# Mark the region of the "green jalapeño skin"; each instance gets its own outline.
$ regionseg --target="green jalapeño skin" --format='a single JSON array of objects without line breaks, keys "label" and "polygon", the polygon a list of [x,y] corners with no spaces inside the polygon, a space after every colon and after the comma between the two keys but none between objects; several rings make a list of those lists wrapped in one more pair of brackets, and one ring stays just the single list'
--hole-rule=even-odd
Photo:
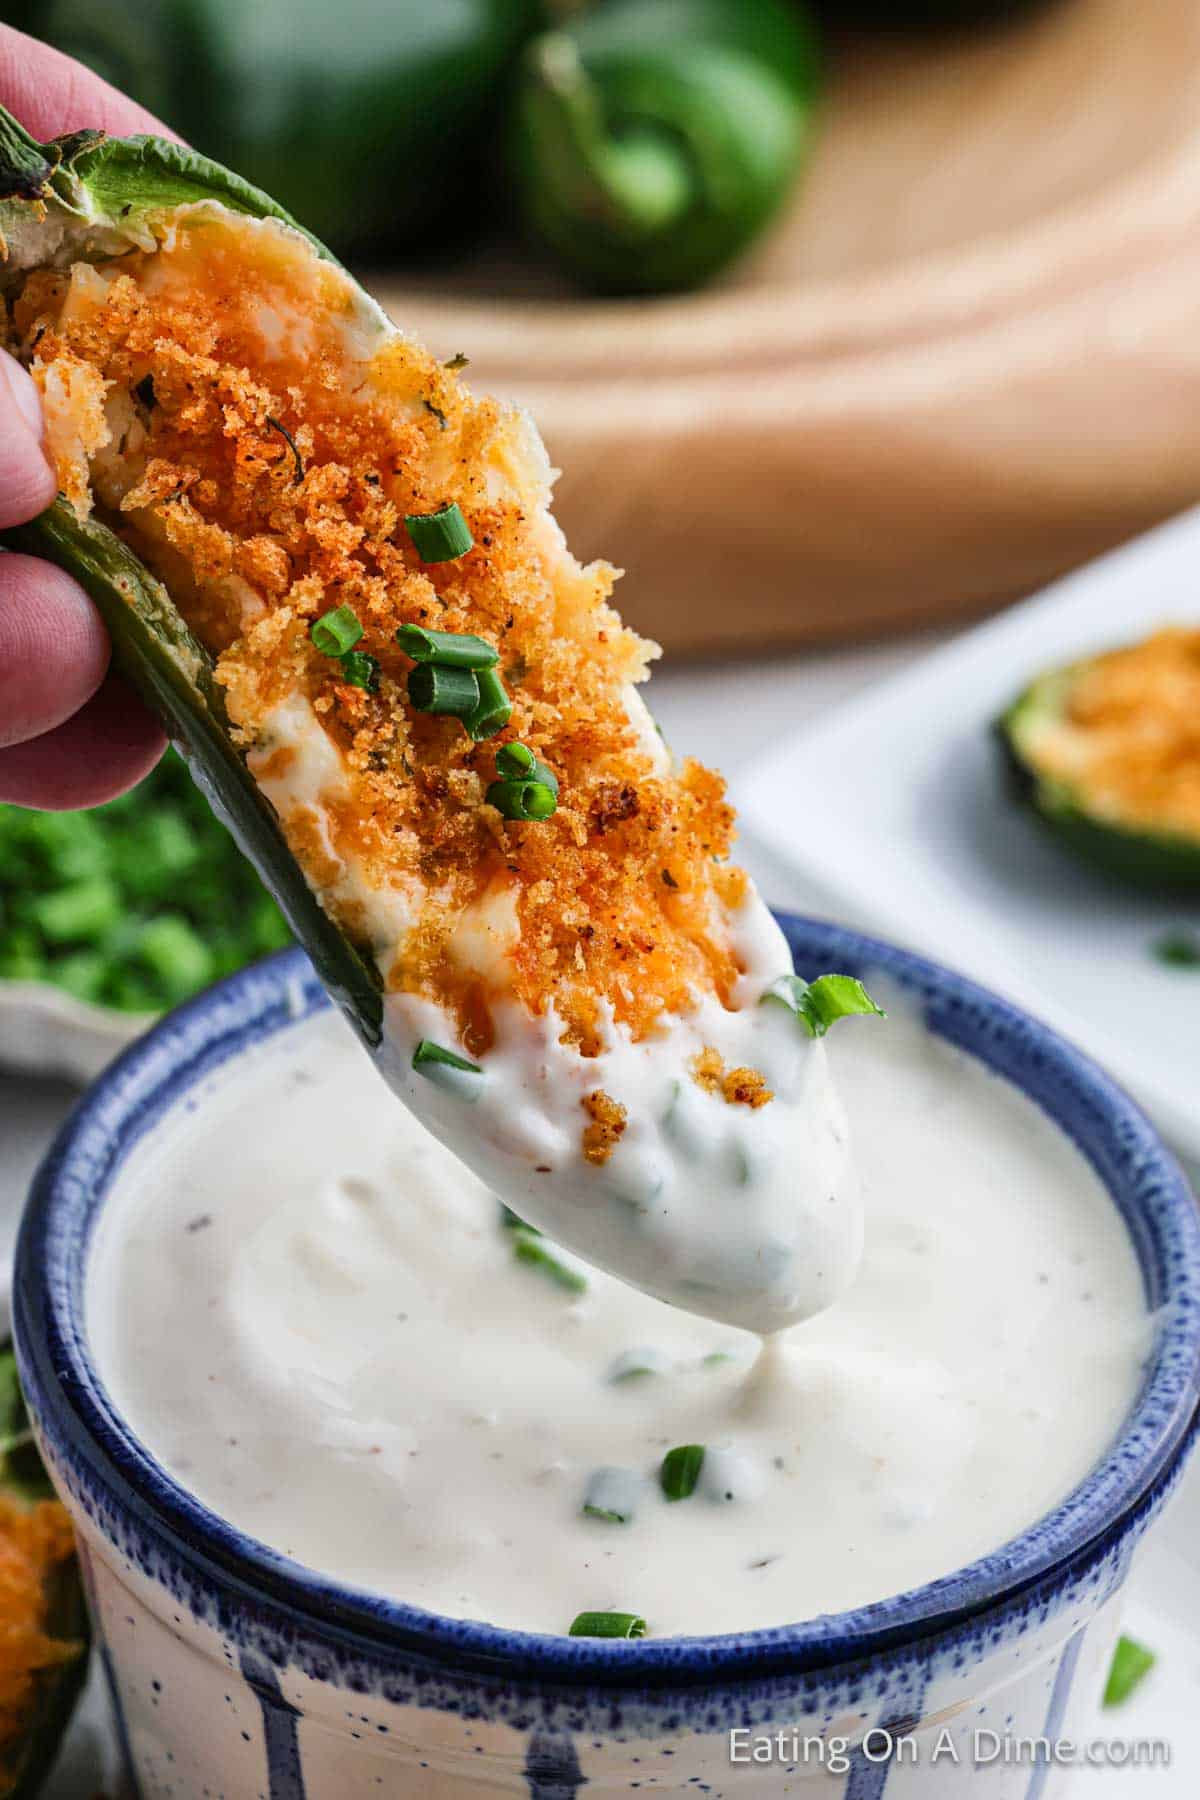
[{"label": "green jalape\u00f1o skin", "polygon": [[1012,795],[1064,850],[1114,879],[1149,890],[1200,892],[1200,836],[1139,821],[1123,820],[1091,797],[1085,775],[1069,781],[1043,767],[1039,757],[1039,742],[1044,732],[1055,729],[1065,718],[1073,686],[1092,665],[1085,662],[1045,672],[1030,683],[994,724],[994,733]]},{"label": "green jalape\u00f1o skin", "polygon": [[[205,650],[193,636],[166,589],[112,530],[96,519],[82,520],[62,497],[31,523],[0,533],[0,545],[47,558],[74,576],[94,600],[111,637],[115,664],[161,720],[215,811],[253,865],[322,978],[365,1043],[373,1049],[381,1038],[382,1005],[379,975],[370,959],[342,933],[319,905],[229,731],[223,700]],[[0,107],[0,230],[8,255],[0,267],[0,292],[42,261],[97,260],[140,245],[179,207],[207,200],[254,218],[276,218],[300,232],[284,209],[237,175],[174,143],[150,137],[118,139],[87,130],[41,145]],[[303,232],[317,254],[328,258],[325,248]]]}]

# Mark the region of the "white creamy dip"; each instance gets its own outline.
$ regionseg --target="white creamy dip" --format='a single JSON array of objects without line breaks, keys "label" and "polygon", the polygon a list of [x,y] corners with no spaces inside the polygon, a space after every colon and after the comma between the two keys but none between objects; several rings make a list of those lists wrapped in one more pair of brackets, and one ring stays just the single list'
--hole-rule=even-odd
[{"label": "white creamy dip", "polygon": [[[586,1608],[640,1612],[653,1634],[732,1631],[779,1624],[883,1597],[940,1575],[998,1546],[1060,1500],[1104,1453],[1135,1397],[1151,1334],[1136,1259],[1122,1223],[1089,1166],[1030,1103],[968,1059],[895,1014],[885,1030],[842,1029],[828,1049],[854,1132],[867,1212],[866,1256],[851,1293],[769,1344],[676,1310],[561,1255],[588,1283],[575,1294],[539,1264],[521,1262],[493,1197],[396,1104],[332,1015],[302,1025],[213,1080],[202,1102],[136,1151],[106,1204],[90,1260],[87,1325],[97,1364],[116,1404],[148,1447],[184,1485],[237,1526],[326,1574],[442,1612],[553,1633]],[[657,1480],[666,1451],[694,1443],[707,1451],[695,1493],[668,1503]],[[584,1515],[588,1494],[605,1509],[633,1512],[626,1524]]]},{"label": "white creamy dip", "polygon": [[[560,1025],[551,1009],[539,1020],[511,1001],[492,1008],[497,1037],[480,1075],[435,1069],[433,1082],[411,1062],[418,1039],[447,1035],[441,1009],[413,995],[391,995],[386,1002],[388,1029],[379,1064],[410,1111],[515,1210],[595,1265],[636,1283],[643,1291],[713,1319],[759,1331],[773,1331],[823,1310],[851,1285],[864,1238],[860,1189],[845,1114],[830,1073],[825,1042],[812,1040],[784,1005],[760,999],[770,982],[756,970],[740,982],[753,997],[733,1012],[709,995],[686,1015],[665,1018],[661,1032],[637,1043],[611,1020],[604,1050],[587,1059],[559,1042]],[[715,1047],[728,1068],[748,1066],[762,1073],[774,1097],[759,1109],[730,1104],[695,1083],[689,1066],[707,1047]],[[628,1121],[620,1142],[604,1166],[589,1165],[579,1145],[582,1098],[598,1087],[624,1107]],[[761,901],[752,893],[745,910],[760,908],[778,937],[777,977],[788,947]],[[839,1024],[839,1032],[878,1029],[876,1020]]]},{"label": "white creamy dip", "polygon": [[[811,1317],[847,1290],[857,1271],[863,1232],[859,1184],[844,1114],[824,1052],[785,1007],[763,998],[792,967],[785,935],[751,883],[741,906],[712,923],[734,946],[740,975],[730,1009],[708,994],[684,1014],[666,1013],[653,1033],[635,1042],[626,1026],[606,1018],[600,1055],[585,1057],[561,1041],[562,1025],[552,1005],[538,1018],[513,999],[492,999],[496,1042],[473,1071],[413,1064],[421,1040],[457,1049],[457,1026],[436,1003],[406,991],[387,993],[378,1067],[411,1112],[516,1211],[588,1259],[659,1297],[712,1319],[766,1333]],[[344,784],[340,753],[301,695],[278,705],[269,734],[248,762],[272,804],[285,820],[298,809],[319,824]],[[462,968],[485,977],[502,997],[519,936],[515,888],[498,886],[458,921],[454,942]],[[332,858],[336,876],[322,898],[354,903],[385,973],[411,923],[412,895],[376,884],[375,871],[360,860]],[[749,1068],[761,1073],[773,1097],[758,1109],[732,1104],[696,1085],[692,1060],[714,1050],[728,1069]],[[608,1162],[593,1167],[580,1148],[584,1096],[599,1089],[624,1109],[627,1125]],[[626,697],[630,718],[661,768],[670,761],[640,697],[632,688]],[[281,747],[292,753],[280,773],[266,773]]]}]

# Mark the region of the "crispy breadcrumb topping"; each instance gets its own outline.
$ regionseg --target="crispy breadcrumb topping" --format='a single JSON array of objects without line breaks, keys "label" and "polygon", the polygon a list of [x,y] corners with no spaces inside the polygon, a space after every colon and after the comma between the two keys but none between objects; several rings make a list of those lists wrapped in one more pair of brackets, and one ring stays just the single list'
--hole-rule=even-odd
[{"label": "crispy breadcrumb topping", "polygon": [[41,1501],[29,1508],[7,1498],[0,1498],[0,1779],[7,1771],[7,1764],[27,1728],[37,1675],[72,1660],[82,1652],[80,1644],[56,1639],[46,1633],[46,1583],[52,1572],[72,1554],[74,1543],[68,1515],[59,1502]]},{"label": "crispy breadcrumb topping", "polygon": [[[472,1050],[492,1042],[491,1002],[509,992],[537,1015],[555,1005],[565,1040],[594,1055],[610,1015],[638,1037],[709,992],[728,1005],[738,972],[725,917],[745,896],[745,876],[727,863],[734,823],[720,777],[692,761],[669,768],[630,719],[627,695],[658,650],[625,628],[609,602],[615,571],[573,562],[546,510],[549,470],[522,415],[468,392],[456,372],[404,338],[370,338],[349,280],[284,231],[200,209],[180,213],[162,250],[29,277],[13,309],[12,330],[48,401],[48,439],[65,490],[80,510],[90,504],[161,577],[214,661],[234,728],[259,780],[285,782],[302,766],[297,744],[278,737],[279,710],[299,697],[338,754],[340,780],[279,808],[290,845],[341,926],[382,955],[368,899],[343,878],[352,864],[406,907],[385,984],[450,1006]],[[497,648],[514,715],[499,739],[473,745],[457,720],[414,712],[405,694],[410,662],[393,639],[405,622],[480,635]],[[559,776],[559,809],[544,823],[509,822],[484,801],[498,744],[519,738]],[[308,637],[313,619],[342,604],[353,608],[381,674],[375,693],[352,685]],[[502,971],[463,963],[455,937],[477,902],[513,888],[517,928]],[[475,546],[457,561],[424,566],[403,527],[405,513],[428,513],[453,500],[464,512]]]},{"label": "crispy breadcrumb topping", "polygon": [[1161,630],[1139,643],[1100,656],[1070,679],[1065,716],[1031,732],[1029,747],[1042,774],[1079,788],[1091,812],[1123,825],[1200,836],[1200,630],[1174,627]]},{"label": "crispy breadcrumb topping", "polygon": [[602,1165],[608,1161],[626,1128],[627,1120],[626,1108],[602,1090],[596,1090],[584,1096],[581,1103],[590,1120],[582,1134],[582,1146],[585,1159],[595,1165]]},{"label": "crispy breadcrumb topping", "polygon": [[751,1067],[740,1066],[731,1070],[725,1068],[724,1060],[715,1047],[708,1046],[691,1059],[689,1066],[694,1081],[705,1093],[720,1094],[727,1104],[744,1104],[756,1110],[771,1101],[774,1096],[761,1072]]}]

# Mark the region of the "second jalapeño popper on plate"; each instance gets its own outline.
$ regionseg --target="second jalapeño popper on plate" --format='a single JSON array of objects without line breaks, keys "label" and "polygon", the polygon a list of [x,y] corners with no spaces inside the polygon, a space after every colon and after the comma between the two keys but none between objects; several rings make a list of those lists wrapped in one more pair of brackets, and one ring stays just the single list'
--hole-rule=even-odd
[{"label": "second jalape\u00f1o popper on plate", "polygon": [[400,1098],[527,1222],[647,1291],[711,1317],[769,1332],[822,1309],[850,1284],[861,1252],[862,1220],[853,1163],[821,1036],[839,1015],[877,1010],[851,977],[797,980],[782,933],[730,853],[734,819],[718,775],[670,755],[637,691],[657,649],[624,627],[609,601],[615,570],[574,560],[549,510],[553,472],[530,418],[465,388],[459,355],[442,362],[404,336],[319,244],[240,178],[170,142],[85,132],[42,145],[0,112],[0,269],[9,346],[38,382],[61,495],[45,515],[4,539],[70,569],[100,605],[122,668],[156,708]]}]

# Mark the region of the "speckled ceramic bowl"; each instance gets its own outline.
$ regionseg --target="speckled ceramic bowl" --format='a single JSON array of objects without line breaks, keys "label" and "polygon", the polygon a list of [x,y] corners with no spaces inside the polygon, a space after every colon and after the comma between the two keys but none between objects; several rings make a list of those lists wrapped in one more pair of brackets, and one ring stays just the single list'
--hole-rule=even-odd
[{"label": "speckled ceramic bowl", "polygon": [[1088,1156],[1129,1225],[1160,1327],[1142,1394],[1109,1457],[1052,1513],[986,1558],[926,1587],[851,1612],[743,1635],[619,1643],[540,1636],[442,1617],[328,1582],[242,1535],[203,1507],[156,1464],[117,1414],[90,1359],[82,1306],[92,1226],[123,1160],[144,1133],[167,1134],[207,1073],[328,1003],[296,951],[238,975],[164,1021],[102,1077],[66,1126],[36,1181],[18,1252],[14,1318],[22,1371],[44,1453],[78,1528],[97,1630],[129,1756],[144,1800],[363,1800],[381,1793],[416,1800],[509,1795],[535,1800],[603,1800],[616,1794],[817,1795],[1051,1800],[1068,1771],[1008,1754],[1017,1737],[1069,1739],[1094,1701],[1114,1642],[1120,1591],[1136,1547],[1174,1486],[1195,1433],[1200,1365],[1200,1234],[1185,1181],[1139,1111],[1081,1054],[995,997],[921,959],[824,924],[784,919],[799,971],[882,971],[909,991],[934,1030],[1027,1092]]}]

